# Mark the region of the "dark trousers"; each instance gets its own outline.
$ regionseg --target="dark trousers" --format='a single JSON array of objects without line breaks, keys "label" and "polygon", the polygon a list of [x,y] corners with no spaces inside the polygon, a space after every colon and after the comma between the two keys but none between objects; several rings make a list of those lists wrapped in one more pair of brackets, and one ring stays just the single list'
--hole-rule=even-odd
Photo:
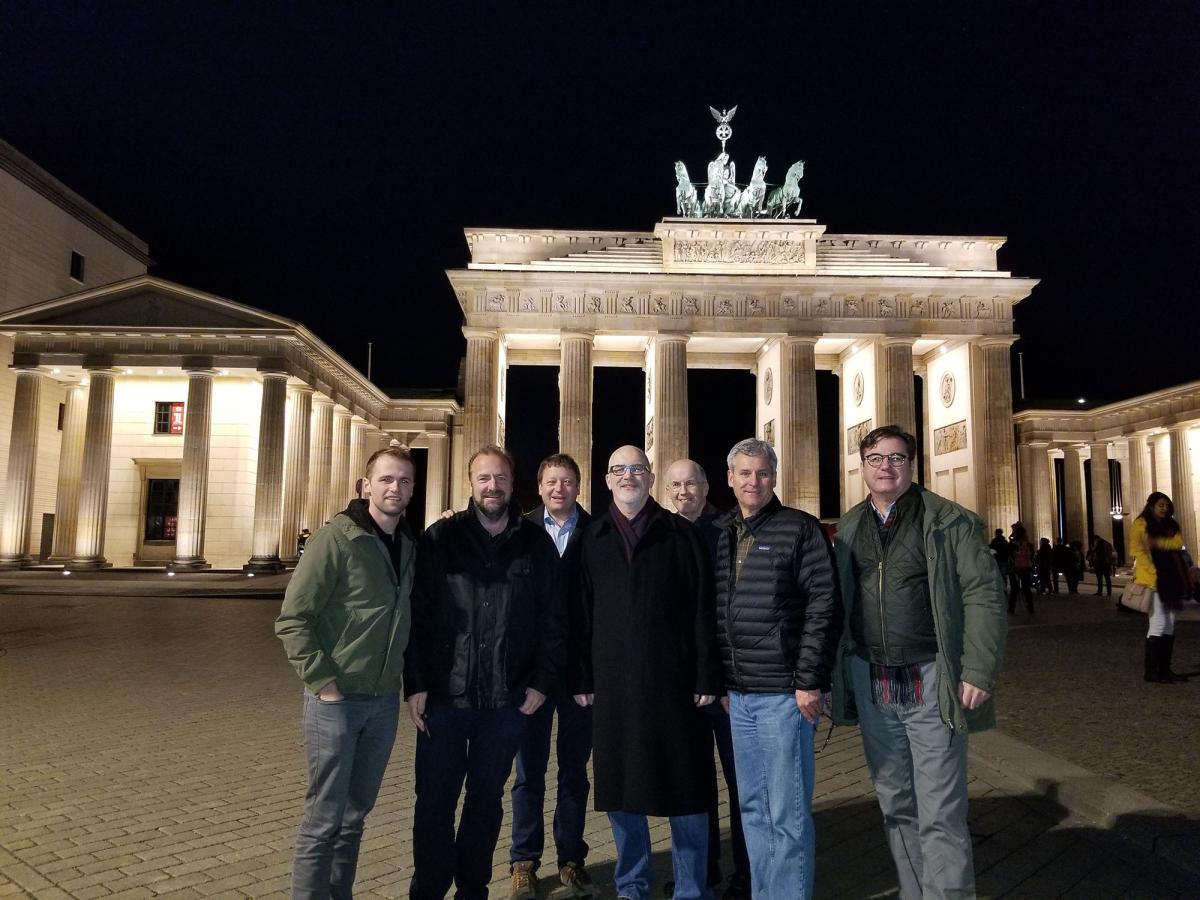
[{"label": "dark trousers", "polygon": [[[742,825],[733,749],[732,731],[729,716],[719,701],[704,708],[704,713],[711,726],[728,793],[730,812],[730,828],[734,871],[749,880],[750,870],[749,859]],[[719,816],[715,807],[709,813],[708,858],[707,883],[711,886],[720,882],[722,878],[720,863],[721,852]]]},{"label": "dark trousers", "polygon": [[1111,598],[1112,592],[1111,567],[1098,566],[1095,570],[1097,581],[1097,589],[1096,594],[1099,595],[1104,591]]},{"label": "dark trousers", "polygon": [[528,861],[541,862],[544,846],[544,806],[547,770],[550,756],[552,724],[557,709],[558,727],[555,746],[557,763],[557,797],[553,819],[553,835],[559,869],[567,862],[584,863],[589,849],[583,837],[590,790],[587,767],[592,749],[592,707],[580,707],[571,696],[548,701],[529,719],[516,759],[516,775],[511,791],[512,815],[512,841],[509,862]]},{"label": "dark trousers", "polygon": [[1068,570],[1063,573],[1067,583],[1068,593],[1076,595],[1081,576],[1078,570]]},{"label": "dark trousers", "polygon": [[1019,570],[1010,568],[1009,577],[1010,587],[1008,605],[1008,611],[1014,614],[1016,605],[1018,593],[1024,598],[1028,611],[1032,613],[1034,609],[1032,589],[1032,569]]},{"label": "dark trousers", "polygon": [[[413,821],[413,850],[414,870],[408,895],[415,900],[442,900],[453,884],[458,898],[465,900],[486,900],[492,873],[492,860],[503,817],[503,792],[528,719],[514,707],[496,710],[457,709],[431,702],[425,711],[429,734],[418,734],[415,767],[416,800]],[[464,782],[466,791],[460,825],[455,833],[455,813]]]}]

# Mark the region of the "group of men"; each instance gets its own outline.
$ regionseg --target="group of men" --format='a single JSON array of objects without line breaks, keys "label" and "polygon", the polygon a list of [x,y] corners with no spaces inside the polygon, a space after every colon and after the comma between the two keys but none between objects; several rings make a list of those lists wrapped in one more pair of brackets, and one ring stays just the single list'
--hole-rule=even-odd
[{"label": "group of men", "polygon": [[288,587],[276,630],[304,683],[304,731],[309,781],[292,874],[294,896],[350,898],[365,817],[375,802],[396,732],[401,686],[417,730],[411,898],[487,898],[504,792],[515,762],[510,870],[512,900],[533,899],[544,848],[543,809],[555,717],[558,783],[552,830],[557,866],[550,897],[592,897],[584,829],[592,761],[595,809],[607,812],[618,856],[613,877],[619,898],[649,900],[653,877],[648,815],[670,820],[675,899],[710,898],[721,881],[714,742],[729,792],[734,869],[723,898],[810,898],[814,879],[814,731],[824,711],[838,723],[859,724],[903,897],[973,896],[974,882],[966,791],[967,733],[992,724],[991,700],[1006,638],[1004,591],[977,516],[913,483],[915,440],[896,426],[869,433],[859,448],[869,497],[842,517],[833,545],[817,518],[778,501],[776,453],[764,440],[741,440],[727,455],[727,478],[738,505],[722,515],[707,502],[708,480],[700,465],[685,458],[666,467],[671,513],[651,498],[656,475],[640,447],[620,446],[609,458],[605,479],[612,501],[593,517],[578,505],[580,467],[565,453],[547,457],[537,473],[541,506],[524,516],[513,498],[513,460],[498,446],[481,447],[469,460],[470,502],[414,539],[403,520],[416,473],[404,448],[381,449],[368,461],[361,498],[313,535]]}]

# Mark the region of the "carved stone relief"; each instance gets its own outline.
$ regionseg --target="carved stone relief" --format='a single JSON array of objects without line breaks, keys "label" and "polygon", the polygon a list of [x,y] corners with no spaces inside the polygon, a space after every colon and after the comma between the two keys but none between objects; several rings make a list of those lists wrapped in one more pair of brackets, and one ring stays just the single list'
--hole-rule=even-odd
[{"label": "carved stone relief", "polygon": [[747,311],[750,315],[755,316],[763,315],[765,312],[765,304],[761,298],[751,297],[748,301]]},{"label": "carved stone relief", "polygon": [[880,298],[878,306],[880,317],[891,317],[895,315],[895,308],[894,301],[890,298],[883,297],[885,298]]},{"label": "carved stone relief", "polygon": [[648,452],[652,450],[654,445],[654,420],[652,416],[648,421],[646,425],[645,450]]},{"label": "carved stone relief", "polygon": [[492,292],[487,295],[486,303],[487,311],[494,312],[503,311],[505,306],[505,300],[503,292]]},{"label": "carved stone relief", "polygon": [[861,371],[856,371],[852,380],[852,393],[853,401],[855,406],[860,406],[863,400],[865,391],[865,382]]},{"label": "carved stone relief", "polygon": [[695,315],[699,314],[699,309],[700,301],[698,297],[694,296],[686,296],[684,299],[684,310],[687,315]]},{"label": "carved stone relief", "polygon": [[774,448],[775,444],[775,422],[773,418],[772,420],[767,421],[764,425],[763,440]]},{"label": "carved stone relief", "polygon": [[773,373],[772,369],[768,367],[765,372],[763,384],[764,403],[769,405],[772,401],[773,393]]},{"label": "carved stone relief", "polygon": [[803,264],[806,260],[805,244],[801,242],[738,240],[702,241],[677,239],[674,243],[673,257],[676,262],[710,263],[792,264]]},{"label": "carved stone relief", "polygon": [[966,421],[962,420],[934,430],[934,455],[939,455],[965,449],[968,447]]},{"label": "carved stone relief", "polygon": [[846,451],[846,455],[857,455],[859,450],[859,446],[862,440],[872,429],[873,419],[868,419],[848,428],[846,434],[847,438]]},{"label": "carved stone relief", "polygon": [[940,397],[944,407],[950,407],[953,403],[956,391],[956,384],[954,376],[952,372],[948,371],[943,374],[939,387]]}]

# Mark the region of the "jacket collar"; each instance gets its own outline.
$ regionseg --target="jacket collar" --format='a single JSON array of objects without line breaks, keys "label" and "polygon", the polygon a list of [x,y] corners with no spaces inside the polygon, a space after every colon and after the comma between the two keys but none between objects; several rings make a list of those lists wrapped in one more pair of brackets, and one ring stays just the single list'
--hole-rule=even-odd
[{"label": "jacket collar", "polygon": [[748,519],[743,519],[740,508],[736,506],[716,519],[714,523],[723,528],[744,522],[751,533],[755,533],[758,529],[778,511],[784,507],[777,495],[773,494],[771,499],[764,508],[760,510]]},{"label": "jacket collar", "polygon": [[[365,499],[352,499],[340,515],[345,516],[351,523],[343,526],[345,531],[350,534],[351,528],[355,527],[368,535],[374,535],[377,526],[369,511],[369,501]],[[397,526],[395,534],[410,541],[414,540],[407,518],[401,516]]]}]

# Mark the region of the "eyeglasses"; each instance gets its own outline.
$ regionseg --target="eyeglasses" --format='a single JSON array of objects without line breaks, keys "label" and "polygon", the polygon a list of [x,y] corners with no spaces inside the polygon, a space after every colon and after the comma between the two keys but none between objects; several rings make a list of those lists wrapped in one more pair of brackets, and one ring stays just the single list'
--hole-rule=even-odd
[{"label": "eyeglasses", "polygon": [[872,453],[864,457],[865,462],[872,468],[879,468],[886,459],[894,468],[900,468],[910,461],[910,457],[905,454],[899,453],[884,454]]},{"label": "eyeglasses", "polygon": [[691,490],[698,486],[699,482],[692,480],[685,481],[671,481],[668,486],[670,490],[675,491],[683,489]]},{"label": "eyeglasses", "polygon": [[637,463],[638,464],[617,464],[609,467],[608,473],[614,476],[620,476],[626,473],[636,476],[646,475],[650,470],[649,465]]}]

